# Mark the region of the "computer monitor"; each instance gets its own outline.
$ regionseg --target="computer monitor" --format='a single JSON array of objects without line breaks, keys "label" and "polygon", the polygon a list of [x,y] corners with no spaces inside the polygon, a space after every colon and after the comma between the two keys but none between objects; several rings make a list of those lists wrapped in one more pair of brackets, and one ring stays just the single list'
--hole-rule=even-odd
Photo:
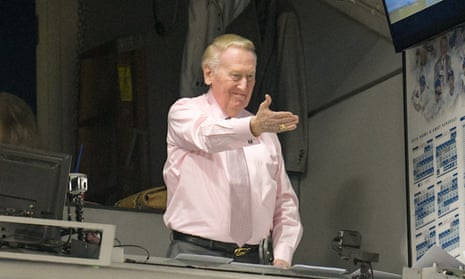
[{"label": "computer monitor", "polygon": [[[71,155],[39,150],[26,149],[8,145],[0,145],[0,215],[20,217],[54,219],[62,220],[68,191],[68,180],[71,162]],[[0,223],[0,242],[1,246],[20,247],[34,247],[40,250],[49,247],[53,247],[61,241],[60,232],[46,227],[6,223]]]},{"label": "computer monitor", "polygon": [[382,0],[385,10],[392,39],[396,52],[400,52],[416,44],[429,39],[449,29],[465,22],[465,1],[461,0]]}]

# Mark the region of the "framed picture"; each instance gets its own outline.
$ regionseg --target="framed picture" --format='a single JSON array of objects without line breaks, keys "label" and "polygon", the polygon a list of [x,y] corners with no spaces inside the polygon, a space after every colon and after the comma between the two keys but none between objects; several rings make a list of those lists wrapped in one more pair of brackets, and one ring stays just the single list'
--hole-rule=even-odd
[{"label": "framed picture", "polygon": [[464,182],[465,170],[465,26],[459,26],[404,51],[404,68],[405,80],[404,90],[405,101],[406,141],[408,188],[409,230],[410,260],[412,264],[419,260],[434,244],[456,257],[460,257],[465,248],[465,186]]}]

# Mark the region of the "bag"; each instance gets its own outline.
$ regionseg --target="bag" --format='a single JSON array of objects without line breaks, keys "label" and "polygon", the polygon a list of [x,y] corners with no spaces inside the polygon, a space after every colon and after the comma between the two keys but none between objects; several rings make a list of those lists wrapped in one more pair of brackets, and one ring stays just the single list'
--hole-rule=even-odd
[{"label": "bag", "polygon": [[156,209],[165,210],[167,201],[167,191],[166,186],[160,186],[151,188],[131,195],[116,202],[114,206],[124,208],[147,209]]}]

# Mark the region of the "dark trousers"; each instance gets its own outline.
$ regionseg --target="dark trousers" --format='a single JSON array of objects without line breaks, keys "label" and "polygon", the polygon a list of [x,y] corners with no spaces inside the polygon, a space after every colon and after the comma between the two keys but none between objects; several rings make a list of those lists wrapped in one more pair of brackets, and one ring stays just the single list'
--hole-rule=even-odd
[{"label": "dark trousers", "polygon": [[233,258],[233,261],[246,263],[259,264],[260,262],[258,251],[252,251],[244,255],[240,256],[236,256],[231,253],[226,252],[218,250],[214,250],[204,247],[185,241],[172,239],[169,247],[167,253],[167,257],[171,258],[175,258],[179,254],[183,253],[192,254],[213,256],[229,258]]}]

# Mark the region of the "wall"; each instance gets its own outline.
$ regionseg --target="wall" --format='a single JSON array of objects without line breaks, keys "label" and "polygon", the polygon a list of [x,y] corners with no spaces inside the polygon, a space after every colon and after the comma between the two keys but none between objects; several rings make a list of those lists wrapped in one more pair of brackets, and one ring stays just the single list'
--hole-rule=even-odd
[{"label": "wall", "polygon": [[78,18],[78,1],[36,0],[36,11],[38,18],[38,44],[36,50],[37,58],[37,119],[43,145],[51,150],[59,151],[74,154],[74,145],[73,128],[77,117],[70,112],[76,111],[73,99],[77,98],[78,91],[77,86],[76,69],[78,50],[77,40]]},{"label": "wall", "polygon": [[[373,265],[378,270],[401,273],[402,267],[407,265],[405,172],[404,161],[403,107],[401,64],[401,56],[394,54],[390,42],[318,1],[294,0],[300,14],[308,69],[310,117],[309,121],[310,153],[307,173],[303,179],[301,187],[301,206],[302,218],[305,228],[304,237],[295,257],[295,263],[353,267],[351,263],[340,260],[330,246],[332,239],[340,229],[353,229],[362,232],[362,249],[380,254],[380,262]],[[87,220],[105,223],[117,223],[117,236],[125,243],[131,244],[134,240],[148,248],[153,256],[164,256],[170,234],[164,228],[160,215],[122,211],[86,209]],[[57,79],[63,82],[52,82],[60,85],[70,81],[68,77],[43,75],[49,79]],[[52,55],[57,49],[56,42],[49,38],[51,47],[46,55]],[[60,60],[58,65],[67,71],[51,71],[68,73],[70,66]],[[106,23],[105,38],[110,37],[112,24]],[[49,96],[59,93],[60,88],[49,87]],[[49,25],[50,30],[64,33],[65,28],[62,24],[59,29]],[[51,64],[37,66],[50,72]],[[41,3],[51,3],[58,0],[42,0]],[[45,108],[50,104],[43,101]],[[47,17],[45,12],[40,18]]]},{"label": "wall", "polygon": [[408,262],[407,247],[407,227],[403,115],[402,64],[401,55],[395,53],[391,42],[321,2],[294,0],[300,14],[302,33],[306,34],[304,42],[309,84],[309,158],[307,172],[301,183],[301,213],[305,228],[304,237],[295,256],[295,262],[352,267],[354,263],[341,260],[331,246],[331,241],[341,229],[358,230],[362,235],[362,250],[380,253],[380,262],[374,265],[375,269],[399,273]]},{"label": "wall", "polygon": [[160,257],[164,257],[168,248],[170,237],[170,233],[164,225],[161,214],[157,214],[124,210],[99,209],[93,208],[85,208],[83,214],[85,222],[109,224],[116,224],[116,239],[115,243],[124,246],[125,254],[146,255],[145,249],[149,250],[150,256]]},{"label": "wall", "polygon": [[374,265],[375,269],[400,273],[401,269],[407,263],[406,244],[406,213],[404,166],[403,132],[402,77],[398,75],[318,114],[310,120],[310,162],[308,172],[302,183],[306,186],[301,188],[302,214],[305,229],[304,238],[295,258],[297,262],[309,262],[322,265],[353,266],[351,262],[343,262],[331,248],[331,242],[340,229],[357,230],[362,234],[362,250],[380,253],[380,262]]}]

